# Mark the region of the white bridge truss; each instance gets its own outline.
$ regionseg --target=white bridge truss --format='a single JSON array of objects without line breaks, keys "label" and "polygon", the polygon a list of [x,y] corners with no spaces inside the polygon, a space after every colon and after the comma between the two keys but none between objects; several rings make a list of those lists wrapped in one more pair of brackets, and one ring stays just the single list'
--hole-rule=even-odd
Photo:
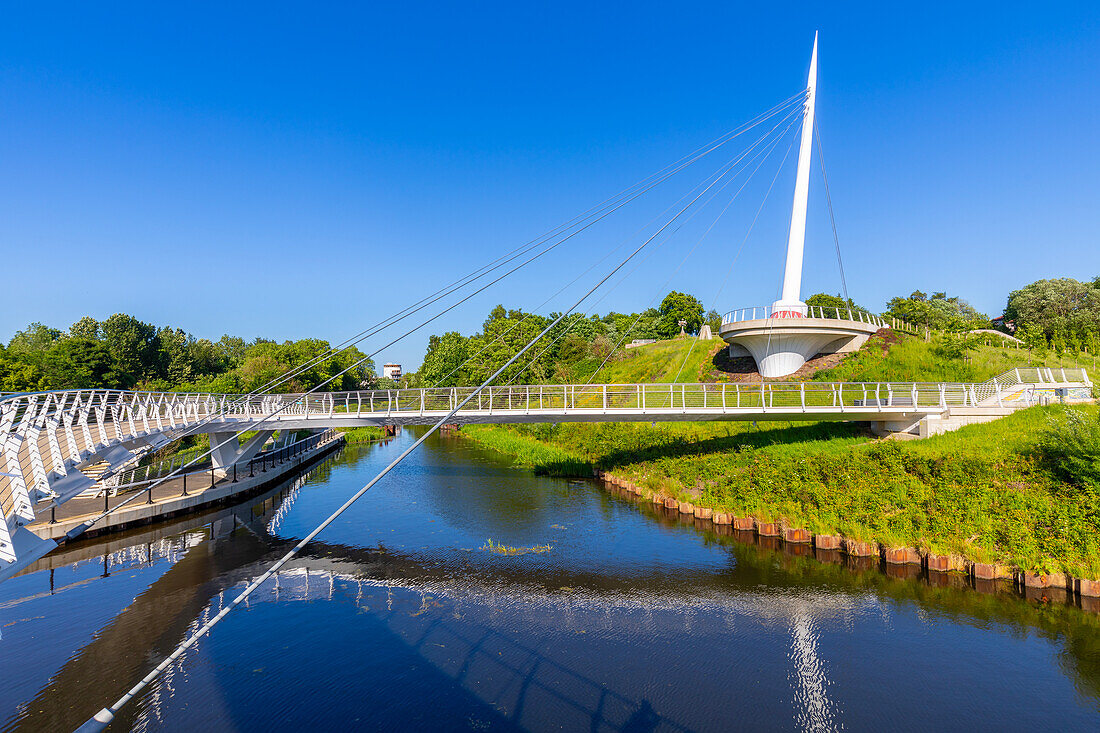
[{"label": "white bridge truss", "polygon": [[[107,390],[81,390],[17,394],[0,397],[0,574],[18,560],[21,565],[52,549],[25,528],[38,514],[81,494],[108,490],[107,479],[137,462],[143,455],[187,435],[203,433],[223,437],[242,431],[298,430],[377,425],[419,425],[435,423],[475,390],[470,388],[432,388],[251,396]],[[909,424],[929,416],[942,416],[953,408],[1009,409],[1034,404],[1053,390],[1092,387],[1084,369],[1019,368],[980,384],[918,383],[841,383],[807,382],[589,385],[523,385],[486,388],[453,416],[453,423],[594,422],[700,420],[848,420]],[[248,460],[257,446],[250,445],[215,457],[214,465],[223,470],[233,461]]]}]

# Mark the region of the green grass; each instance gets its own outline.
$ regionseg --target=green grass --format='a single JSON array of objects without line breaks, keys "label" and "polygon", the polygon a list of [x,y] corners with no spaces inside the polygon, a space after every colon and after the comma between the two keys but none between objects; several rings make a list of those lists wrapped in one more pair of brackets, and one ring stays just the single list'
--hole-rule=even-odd
[{"label": "green grass", "polygon": [[[993,336],[969,338],[970,348],[963,350],[952,337],[936,334],[929,343],[920,338],[898,334],[900,339],[884,352],[882,340],[873,338],[859,351],[847,357],[836,367],[818,371],[811,378],[817,381],[884,382],[888,381],[963,382],[982,382],[1018,366],[1085,367],[1094,379],[1100,376],[1100,362],[1095,355],[1056,355],[1051,352],[1033,353]],[[698,341],[692,338],[670,340],[622,351],[610,360],[593,379],[593,383],[622,384],[714,381],[712,357],[725,343],[720,339]],[[588,359],[573,366],[572,382],[586,382],[599,365],[600,360]]]},{"label": "green grass", "polygon": [[[711,359],[716,350],[725,345],[721,339],[699,340],[692,337],[663,341],[622,351],[610,360],[596,376],[593,382],[606,384],[665,383],[678,381],[683,382],[702,382],[704,371],[711,369]],[[585,382],[603,360],[587,360],[575,366],[575,382]]]},{"label": "green grass", "polygon": [[1042,444],[1050,421],[1072,410],[1095,422],[1096,407],[1054,407],[1023,410],[1003,419],[920,441],[876,441],[849,423],[761,424],[758,429],[747,423],[584,424],[468,428],[464,433],[480,444],[517,456],[517,462],[543,472],[565,474],[560,467],[571,465],[578,475],[585,466],[601,467],[664,494],[721,510],[768,520],[783,520],[812,531],[960,554],[977,561],[1006,563],[1030,571],[1063,572],[1100,579],[1100,484],[1090,480],[1066,481]]},{"label": "green grass", "polygon": [[919,338],[904,336],[884,353],[882,339],[872,338],[857,352],[846,358],[836,367],[816,372],[811,379],[816,381],[873,382],[899,381],[948,382],[983,382],[1015,367],[1030,366],[1044,366],[1054,368],[1085,367],[1092,378],[1098,374],[1096,357],[1092,355],[1056,355],[1048,351],[1042,354],[1031,353],[1025,348],[994,345],[1003,342],[992,336],[988,337],[989,345],[980,342],[985,339],[971,339],[976,345],[965,351],[958,348],[958,340],[942,335],[934,335],[929,343]]},{"label": "green grass", "polygon": [[379,427],[367,426],[348,428],[341,431],[347,444],[369,443],[381,439],[384,435],[383,429]]}]

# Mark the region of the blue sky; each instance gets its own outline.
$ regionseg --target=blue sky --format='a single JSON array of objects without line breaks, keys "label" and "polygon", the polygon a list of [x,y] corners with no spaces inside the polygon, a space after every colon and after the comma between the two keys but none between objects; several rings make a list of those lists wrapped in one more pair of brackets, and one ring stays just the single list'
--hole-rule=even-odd
[{"label": "blue sky", "polygon": [[[1100,74],[1100,12],[1093,3],[926,3],[918,6],[887,3],[562,3],[537,7],[519,3],[303,5],[25,3],[5,6],[0,32],[0,270],[0,339],[37,320],[62,328],[86,314],[102,318],[119,311],[216,339],[222,334],[340,340],[473,267],[543,232],[797,92],[803,86],[814,30],[821,32],[818,116],[851,296],[877,310],[892,296],[918,289],[962,295],[986,313],[1000,313],[1008,291],[1043,277],[1100,275]],[[596,306],[597,311],[643,309],[668,286],[693,293],[721,311],[775,300],[794,174],[788,161],[742,254],[733,260],[779,154],[685,262],[696,232],[715,218],[707,210]],[[377,357],[417,366],[429,331],[475,330],[493,303],[531,308],[698,182],[702,174],[641,201],[540,263]],[[813,178],[803,294],[840,288],[820,177]],[[717,303],[710,303],[727,272],[730,278]]]}]

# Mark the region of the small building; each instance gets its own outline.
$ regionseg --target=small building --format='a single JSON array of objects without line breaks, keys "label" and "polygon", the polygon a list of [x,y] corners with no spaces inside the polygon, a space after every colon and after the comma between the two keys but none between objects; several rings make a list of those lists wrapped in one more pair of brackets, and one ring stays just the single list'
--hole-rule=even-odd
[{"label": "small building", "polygon": [[400,364],[384,364],[382,368],[382,376],[396,381],[400,380],[402,373],[402,369]]}]

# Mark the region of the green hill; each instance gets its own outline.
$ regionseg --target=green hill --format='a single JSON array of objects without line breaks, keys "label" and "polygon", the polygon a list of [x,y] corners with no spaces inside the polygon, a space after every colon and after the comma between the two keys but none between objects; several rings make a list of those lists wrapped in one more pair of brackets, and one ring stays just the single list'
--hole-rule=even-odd
[{"label": "green hill", "polygon": [[[713,355],[726,344],[720,339],[700,340],[693,338],[679,338],[633,348],[618,354],[603,367],[592,381],[596,383],[619,384],[710,381],[702,379],[701,372],[710,369]],[[599,366],[599,361],[586,360],[575,367],[576,382],[585,382]]]},{"label": "green hill", "polygon": [[[949,382],[982,382],[1017,366],[1043,366],[1053,368],[1085,367],[1095,382],[1100,374],[1100,367],[1096,355],[1028,351],[993,337],[964,339],[939,333],[926,342],[922,338],[899,334],[891,334],[884,337],[873,337],[857,352],[844,356],[836,366],[819,369],[807,378],[817,381],[874,382],[894,381]],[[618,354],[602,368],[592,381],[596,383],[617,384],[719,381],[746,377],[725,372],[713,360],[725,345],[721,339],[698,341],[693,338],[680,338],[637,347]],[[599,365],[599,360],[589,359],[574,365],[573,382],[586,382]]]}]

